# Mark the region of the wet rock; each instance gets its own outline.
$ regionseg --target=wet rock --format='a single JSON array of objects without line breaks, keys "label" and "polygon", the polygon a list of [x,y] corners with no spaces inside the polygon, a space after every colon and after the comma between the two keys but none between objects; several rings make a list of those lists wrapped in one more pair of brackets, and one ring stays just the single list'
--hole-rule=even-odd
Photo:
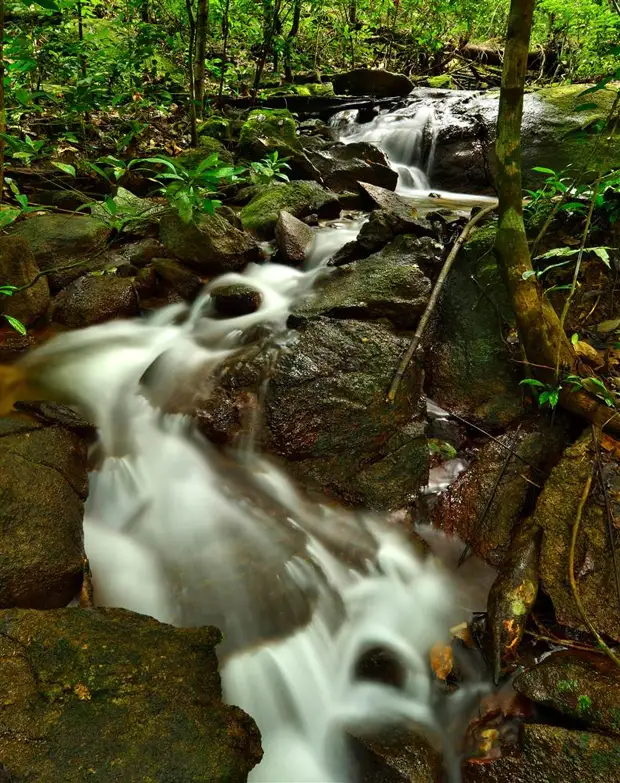
[{"label": "wet rock", "polygon": [[0,334],[0,363],[10,364],[18,358],[23,355],[37,343],[31,334],[23,335],[18,333],[6,325],[4,332]]},{"label": "wet rock", "polygon": [[3,533],[0,555],[0,607],[18,607],[46,609],[65,606],[79,590],[82,578],[83,554],[82,521],[84,500],[87,493],[86,444],[76,435],[58,426],[44,426],[35,420],[23,421],[0,418],[0,517]]},{"label": "wet rock", "polygon": [[475,420],[486,428],[504,428],[519,418],[523,413],[522,392],[519,386],[520,373],[516,369],[518,365],[510,361],[513,352],[506,338],[514,318],[506,290],[500,275],[492,249],[495,233],[494,226],[476,231],[458,257],[449,275],[427,340],[426,387],[429,397],[442,407],[466,418]]},{"label": "wet rock", "polygon": [[160,239],[171,255],[184,262],[210,273],[221,273],[239,270],[252,261],[258,260],[259,254],[258,246],[251,236],[237,229],[224,217],[216,213],[212,215],[201,215],[194,223],[185,224],[176,213],[166,214],[160,224]]},{"label": "wet rock", "polygon": [[[40,271],[30,246],[23,237],[15,236],[2,236],[0,242],[0,285],[13,285],[18,287],[30,284]],[[50,302],[49,286],[46,278],[42,277],[32,286],[21,292],[15,293],[11,296],[0,296],[0,313],[12,316],[28,326],[35,322],[47,312]]]},{"label": "wet rock", "polygon": [[[455,534],[471,546],[474,552],[492,565],[499,567],[510,553],[513,529],[525,510],[533,489],[531,482],[540,485],[546,472],[555,462],[567,440],[567,435],[563,426],[552,426],[534,420],[519,431],[512,430],[498,437],[503,447],[492,440],[480,448],[476,458],[469,467],[438,499],[432,514],[433,523],[449,534]],[[527,462],[522,461],[513,456],[504,468],[509,451],[515,445],[514,452]]]},{"label": "wet rock", "polygon": [[262,299],[261,292],[251,286],[242,284],[232,284],[215,287],[211,292],[216,312],[225,317],[234,317],[252,313],[259,309]]},{"label": "wet rock", "polygon": [[251,719],[237,707],[223,705],[215,648],[222,635],[214,628],[176,629],[137,614],[117,609],[84,610],[76,608],[45,612],[9,611],[0,613],[0,650],[5,663],[0,674],[3,695],[3,761],[15,781],[35,780],[39,783],[81,783],[92,778],[117,783],[141,783],[146,780],[179,783],[243,783],[261,756],[259,733]]},{"label": "wet rock", "polygon": [[398,180],[398,174],[389,167],[386,157],[377,147],[365,142],[359,142],[346,145],[338,144],[330,146],[328,150],[309,153],[309,158],[321,174],[325,185],[336,192],[358,191],[360,181],[394,191]]},{"label": "wet rock", "polygon": [[177,293],[184,299],[188,301],[192,301],[202,289],[203,283],[197,275],[171,259],[165,259],[157,258],[153,260],[152,265],[156,272],[159,278],[167,283],[167,288]]},{"label": "wet rock", "polygon": [[330,266],[340,266],[357,259],[365,258],[372,253],[376,252],[392,241],[395,237],[405,234],[409,234],[415,237],[424,237],[428,239],[425,245],[425,251],[419,253],[418,262],[426,267],[435,265],[442,260],[443,248],[429,240],[436,236],[434,229],[427,221],[418,219],[412,216],[407,218],[385,209],[379,209],[372,212],[367,222],[363,224],[356,240],[347,244],[336,253],[329,263]]},{"label": "wet rock", "polygon": [[313,233],[307,225],[283,209],[279,215],[275,230],[275,236],[279,251],[279,257],[282,262],[295,267],[301,267],[305,261],[306,250],[312,241]]},{"label": "wet rock", "polygon": [[163,245],[156,239],[152,237],[148,237],[137,241],[126,244],[121,247],[117,251],[122,258],[124,263],[139,267],[143,267],[155,258],[164,258],[167,252]]},{"label": "wet rock", "polygon": [[565,651],[552,654],[542,662],[517,677],[514,682],[515,689],[536,703],[555,710],[596,729],[613,734],[620,734],[620,670],[606,655],[573,651]]},{"label": "wet rock", "polygon": [[386,318],[399,328],[407,329],[414,328],[428,301],[432,285],[417,263],[418,256],[425,251],[421,240],[408,236],[400,236],[379,252],[355,263],[338,267],[317,282],[312,297],[304,304],[296,309],[296,314],[308,317],[320,314],[343,318],[377,319]]},{"label": "wet rock", "polygon": [[[421,375],[412,363],[394,405],[385,405],[385,396],[407,341],[394,335],[387,326],[356,321],[316,318],[302,324],[299,330],[291,335],[291,345],[275,358],[253,346],[238,353],[222,366],[218,387],[221,393],[211,398],[211,388],[203,398],[192,394],[191,410],[201,416],[216,417],[226,396],[231,402],[225,410],[238,410],[237,421],[248,420],[243,414],[244,402],[254,400],[262,381],[269,378],[263,412],[258,422],[257,436],[264,448],[287,459],[289,469],[306,484],[349,502],[376,509],[402,508],[414,497],[420,485],[426,483],[428,470],[428,450],[424,436],[423,407],[420,403]],[[228,432],[228,442],[239,436],[239,431]],[[200,379],[194,379],[192,389],[201,388]]]},{"label": "wet rock", "polygon": [[197,129],[199,137],[210,137],[221,142],[227,141],[231,141],[233,137],[232,121],[227,118],[215,115],[213,115],[198,124]]},{"label": "wet rock", "polygon": [[532,724],[524,724],[521,730],[521,752],[484,764],[465,764],[463,768],[463,783],[543,783],[608,783],[616,778],[620,755],[620,743],[618,739],[584,731],[575,731],[555,726]]},{"label": "wet rock", "polygon": [[240,213],[227,205],[223,205],[218,208],[218,214],[225,218],[230,224],[240,231],[243,231],[243,225],[241,221]]},{"label": "wet rock", "polygon": [[360,96],[392,97],[409,95],[414,86],[410,79],[405,75],[377,69],[360,68],[348,72],[336,75],[333,79],[334,90],[337,95],[348,94]]},{"label": "wet rock", "polygon": [[53,424],[74,432],[84,438],[91,440],[96,436],[96,428],[73,409],[65,405],[53,402],[41,401],[19,401],[15,403],[15,409],[27,413],[46,425]]},{"label": "wet rock", "polygon": [[130,279],[107,275],[85,276],[73,282],[56,296],[53,306],[53,320],[71,328],[81,328],[113,319],[132,317],[138,314],[138,301],[134,285]]},{"label": "wet rock", "polygon": [[308,215],[316,212],[321,218],[337,217],[340,212],[340,206],[336,196],[322,188],[318,183],[311,181],[296,181],[282,185],[274,185],[254,197],[241,211],[241,218],[245,229],[256,232],[261,238],[268,239],[273,238],[280,211],[284,210],[301,220]]},{"label": "wet rock", "polygon": [[103,205],[96,202],[91,207],[91,215],[112,228],[117,227],[119,219],[123,219],[119,230],[121,234],[143,234],[149,232],[149,226],[157,222],[158,218],[168,210],[167,206],[149,199],[140,197],[123,187],[119,186],[115,195],[112,199],[115,205],[115,212],[113,216]]},{"label": "wet rock", "polygon": [[355,780],[361,783],[428,783],[442,779],[442,765],[440,755],[422,738],[410,732],[396,731],[391,736],[373,740],[352,738],[350,746],[354,761],[353,767],[357,773]]},{"label": "wet rock", "polygon": [[[552,600],[557,619],[561,624],[586,629],[573,597],[568,574],[569,551],[572,529],[586,480],[591,470],[592,458],[590,429],[576,443],[566,449],[561,460],[551,473],[538,500],[536,507],[536,519],[543,531],[541,558],[541,578],[543,588]],[[599,633],[620,641],[620,619],[610,547],[607,531],[604,498],[595,479],[587,502],[583,512],[579,535],[575,547],[575,575],[579,594],[587,615]],[[620,466],[614,458],[605,465],[606,482],[610,485],[620,480]],[[616,558],[620,563],[620,543],[615,537]]]},{"label": "wet rock", "polygon": [[[57,291],[82,275],[100,268],[104,265],[102,254],[111,230],[105,223],[92,217],[84,216],[56,214],[35,215],[19,223],[10,230],[10,235],[22,237],[29,243],[37,264],[42,271],[48,272],[48,281],[52,292]],[[72,264],[77,264],[70,269],[52,271]]]}]

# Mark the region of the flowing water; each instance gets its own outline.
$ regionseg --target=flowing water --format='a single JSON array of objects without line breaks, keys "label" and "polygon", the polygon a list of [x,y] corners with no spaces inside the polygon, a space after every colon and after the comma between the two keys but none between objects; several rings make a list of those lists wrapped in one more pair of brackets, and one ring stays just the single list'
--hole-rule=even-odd
[{"label": "flowing water", "polygon": [[[208,288],[192,308],[173,304],[148,318],[109,323],[58,336],[28,356],[24,366],[43,374],[47,387],[62,398],[71,399],[99,428],[85,522],[85,547],[91,563],[97,604],[130,608],[176,625],[217,624],[225,634],[219,650],[225,698],[251,714],[261,730],[265,754],[249,779],[266,783],[356,783],[349,756],[349,736],[397,725],[413,726],[443,752],[450,781],[459,780],[457,747],[472,706],[485,687],[476,679],[449,696],[432,676],[428,658],[433,644],[449,640],[449,627],[468,618],[472,601],[435,557],[421,558],[398,531],[377,517],[318,503],[301,494],[283,471],[248,447],[232,455],[218,452],[194,429],[191,419],[162,412],[179,387],[210,389],[217,367],[246,340],[250,328],[259,324],[270,329],[272,343],[286,351],[286,320],[293,304],[308,294],[330,255],[356,236],[365,218],[354,215],[317,229],[305,272],[274,264],[250,265],[243,275],[229,274],[215,283],[245,281],[261,291],[263,303],[257,313],[229,319],[215,317]],[[405,125],[384,139],[384,146],[405,181],[424,187],[422,164],[432,158],[432,114],[417,118],[412,138]],[[360,663],[376,649],[388,654],[399,669],[399,687],[359,676]],[[435,481],[443,487],[461,466],[452,465]]]}]

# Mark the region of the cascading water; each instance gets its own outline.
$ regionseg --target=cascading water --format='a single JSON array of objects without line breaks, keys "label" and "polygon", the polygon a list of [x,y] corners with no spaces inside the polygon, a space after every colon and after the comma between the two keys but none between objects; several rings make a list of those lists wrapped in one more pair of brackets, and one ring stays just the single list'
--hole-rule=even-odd
[{"label": "cascading water", "polygon": [[[215,369],[240,346],[252,325],[269,325],[274,339],[286,348],[286,320],[292,304],[308,294],[327,257],[359,231],[359,221],[318,231],[305,273],[274,264],[251,265],[243,275],[225,275],[215,283],[244,281],[260,290],[263,302],[257,313],[223,320],[213,313],[209,287],[191,309],[174,304],[147,319],[109,323],[56,337],[23,360],[25,370],[38,374],[53,393],[78,405],[100,429],[85,522],[85,547],[91,563],[97,604],[126,607],[176,625],[216,624],[225,632],[220,654],[225,698],[253,715],[261,731],[265,755],[250,780],[268,783],[354,783],[348,751],[348,736],[395,725],[414,727],[444,752],[450,780],[459,780],[457,744],[472,705],[484,687],[476,682],[448,696],[433,678],[428,662],[432,645],[448,638],[448,628],[467,617],[466,605],[447,572],[433,558],[421,559],[402,536],[369,514],[356,514],[307,500],[275,465],[251,451],[224,456],[201,437],[186,417],[162,412],[180,385],[206,389],[214,384]],[[388,654],[399,667],[399,687],[358,677],[359,662],[376,649]]]}]

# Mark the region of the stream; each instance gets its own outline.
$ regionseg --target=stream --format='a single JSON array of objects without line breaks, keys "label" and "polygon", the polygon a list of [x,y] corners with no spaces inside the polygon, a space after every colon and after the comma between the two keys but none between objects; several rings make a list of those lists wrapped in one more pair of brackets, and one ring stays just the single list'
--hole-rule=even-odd
[{"label": "stream", "polygon": [[[309,296],[332,254],[356,237],[367,216],[346,214],[317,228],[302,271],[269,262],[215,279],[191,307],[173,303],[145,319],[111,322],[60,335],[31,353],[23,364],[32,368],[45,367],[49,384],[60,393],[71,391],[98,429],[84,529],[98,605],[126,607],[178,626],[218,625],[225,635],[219,650],[225,699],[249,712],[261,730],[264,756],[249,778],[256,783],[355,783],[348,737],[400,725],[412,726],[443,754],[448,781],[460,781],[459,743],[473,707],[489,686],[475,675],[451,695],[434,679],[429,666],[430,649],[438,642],[449,642],[449,628],[468,619],[472,610],[484,607],[489,574],[481,581],[453,574],[456,548],[436,534],[426,536],[439,558],[421,557],[395,526],[369,513],[357,513],[313,500],[301,493],[280,467],[254,450],[251,439],[233,453],[218,452],[195,429],[189,417],[161,413],[180,383],[215,384],[215,370],[245,342],[247,333],[258,326],[270,328],[271,344],[287,351],[287,319],[294,305]],[[364,140],[380,146],[399,175],[398,193],[416,199],[422,210],[437,207],[437,199],[429,196],[435,150],[436,117],[425,105],[413,114],[397,111],[360,126],[351,115],[334,118],[344,142]],[[248,283],[262,293],[262,306],[252,314],[224,319],[216,317],[210,292],[215,284]],[[397,663],[399,687],[359,676],[360,663],[377,648]],[[434,469],[427,493],[445,490],[467,464],[454,459]],[[441,205],[462,212],[492,200],[440,191]],[[430,402],[429,415],[439,419],[444,413]]]}]

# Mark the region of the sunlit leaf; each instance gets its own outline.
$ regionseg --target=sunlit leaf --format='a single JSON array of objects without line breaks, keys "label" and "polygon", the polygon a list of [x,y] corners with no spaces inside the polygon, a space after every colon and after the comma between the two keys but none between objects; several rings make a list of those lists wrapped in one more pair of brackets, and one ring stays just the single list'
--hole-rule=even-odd
[{"label": "sunlit leaf", "polygon": [[19,333],[23,335],[27,335],[27,329],[23,323],[18,319],[10,315],[4,314],[3,316],[6,320],[12,327],[14,329]]},{"label": "sunlit leaf", "polygon": [[69,176],[76,177],[76,170],[73,165],[57,161],[52,161],[52,165],[65,173],[71,175]]}]

